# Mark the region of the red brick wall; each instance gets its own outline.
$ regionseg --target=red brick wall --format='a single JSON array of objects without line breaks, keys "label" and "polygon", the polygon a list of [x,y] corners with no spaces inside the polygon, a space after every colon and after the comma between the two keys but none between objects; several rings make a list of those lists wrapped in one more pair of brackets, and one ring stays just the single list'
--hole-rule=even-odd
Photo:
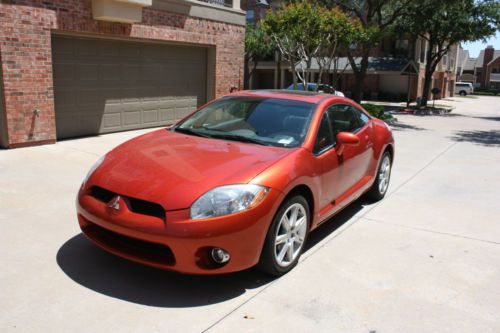
[{"label": "red brick wall", "polygon": [[[8,145],[11,147],[49,142],[54,142],[56,137],[55,124],[52,73],[51,32],[68,32],[160,40],[199,44],[215,47],[216,64],[215,79],[215,93],[217,97],[227,93],[232,86],[242,86],[244,47],[244,27],[225,23],[206,20],[147,8],[143,9],[143,22],[135,24],[126,24],[97,21],[92,19],[91,0],[19,0],[0,3],[0,55],[3,77],[5,109],[7,123]],[[40,109],[40,117],[34,116],[33,109]]]},{"label": "red brick wall", "polygon": [[484,51],[484,55],[482,67],[482,74],[480,78],[479,79],[480,84],[481,82],[481,87],[487,88],[488,77],[487,72],[487,66],[490,61],[494,59],[493,58],[495,50],[493,47],[486,47]]},{"label": "red brick wall", "polygon": [[500,57],[497,57],[495,60],[491,61],[491,62],[488,66],[487,64],[487,69],[485,75],[485,86],[486,88],[490,88],[490,83],[489,85],[490,80],[490,76],[492,72],[493,68],[497,68],[497,73],[500,73],[500,71],[498,71],[499,68],[500,70]]}]

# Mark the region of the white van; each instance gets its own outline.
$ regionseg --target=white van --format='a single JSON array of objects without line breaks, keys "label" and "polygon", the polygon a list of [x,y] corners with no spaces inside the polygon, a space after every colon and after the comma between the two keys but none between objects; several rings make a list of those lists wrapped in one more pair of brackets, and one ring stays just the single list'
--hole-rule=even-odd
[{"label": "white van", "polygon": [[459,94],[461,96],[465,96],[474,92],[474,89],[472,83],[468,82],[456,82],[455,85],[455,94]]}]

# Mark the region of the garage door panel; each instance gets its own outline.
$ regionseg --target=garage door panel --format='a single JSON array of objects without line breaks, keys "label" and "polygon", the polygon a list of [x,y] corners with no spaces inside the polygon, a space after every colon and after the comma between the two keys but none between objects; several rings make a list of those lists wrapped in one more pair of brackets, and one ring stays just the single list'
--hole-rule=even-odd
[{"label": "garage door panel", "polygon": [[141,112],[139,111],[130,111],[124,113],[124,125],[128,126],[133,125],[137,125],[141,124]]},{"label": "garage door panel", "polygon": [[202,48],[183,46],[164,45],[62,36],[53,36],[53,66],[57,137],[61,138],[164,125],[176,121],[206,102],[206,50]]},{"label": "garage door panel", "polygon": [[80,63],[76,68],[77,78],[81,83],[85,83],[81,81],[92,81],[89,83],[93,84],[99,81],[99,64],[84,63]]},{"label": "garage door panel", "polygon": [[56,80],[55,84],[60,83],[64,83],[64,81],[71,81],[75,80],[75,77],[74,64],[70,62],[71,63],[65,63],[61,62],[58,66],[54,68],[54,74],[53,72],[54,77]]},{"label": "garage door panel", "polygon": [[103,116],[102,130],[108,130],[112,129],[119,128],[122,126],[122,115],[121,111],[116,113],[108,113]]},{"label": "garage door panel", "polygon": [[73,90],[66,90],[62,89],[57,92],[59,93],[54,96],[54,100],[55,104],[62,108],[70,107],[70,108],[74,106],[75,105],[77,101],[76,92]]},{"label": "garage door panel", "polygon": [[159,121],[164,122],[169,122],[174,120],[175,119],[174,115],[175,116],[171,110],[172,109],[160,109],[159,112]]},{"label": "garage door panel", "polygon": [[74,47],[77,55],[81,57],[96,56],[98,53],[98,49],[99,43],[98,45],[99,40],[87,39],[74,39]]},{"label": "garage door panel", "polygon": [[143,123],[146,124],[155,123],[159,121],[158,115],[158,111],[155,109],[151,109],[153,110],[146,110],[142,113],[143,117]]},{"label": "garage door panel", "polygon": [[100,67],[100,79],[107,83],[110,81],[114,82],[118,84],[121,78],[121,66],[118,64],[101,64]]}]

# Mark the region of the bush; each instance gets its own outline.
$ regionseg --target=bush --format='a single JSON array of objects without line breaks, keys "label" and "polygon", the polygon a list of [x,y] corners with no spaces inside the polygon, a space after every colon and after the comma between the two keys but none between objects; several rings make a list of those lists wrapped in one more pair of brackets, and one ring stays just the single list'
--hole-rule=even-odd
[{"label": "bush", "polygon": [[372,104],[366,103],[364,103],[360,105],[373,116],[380,119],[383,119],[384,115],[384,107],[379,105]]}]

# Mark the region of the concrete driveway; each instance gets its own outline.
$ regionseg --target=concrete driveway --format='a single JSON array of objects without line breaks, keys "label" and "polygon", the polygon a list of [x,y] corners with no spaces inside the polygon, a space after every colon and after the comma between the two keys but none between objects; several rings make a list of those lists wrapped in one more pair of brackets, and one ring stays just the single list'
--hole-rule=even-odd
[{"label": "concrete driveway", "polygon": [[457,106],[449,116],[398,116],[399,122],[394,131],[397,142],[397,155],[388,197],[377,205],[360,200],[311,235],[308,248],[299,265],[283,278],[273,280],[254,270],[229,275],[206,277],[178,275],[133,264],[103,252],[91,245],[80,233],[75,216],[74,199],[81,181],[92,163],[110,148],[142,132],[129,132],[60,142],[55,145],[20,149],[0,152],[0,332],[276,332],[500,332],[500,97],[480,97],[441,102]]}]

